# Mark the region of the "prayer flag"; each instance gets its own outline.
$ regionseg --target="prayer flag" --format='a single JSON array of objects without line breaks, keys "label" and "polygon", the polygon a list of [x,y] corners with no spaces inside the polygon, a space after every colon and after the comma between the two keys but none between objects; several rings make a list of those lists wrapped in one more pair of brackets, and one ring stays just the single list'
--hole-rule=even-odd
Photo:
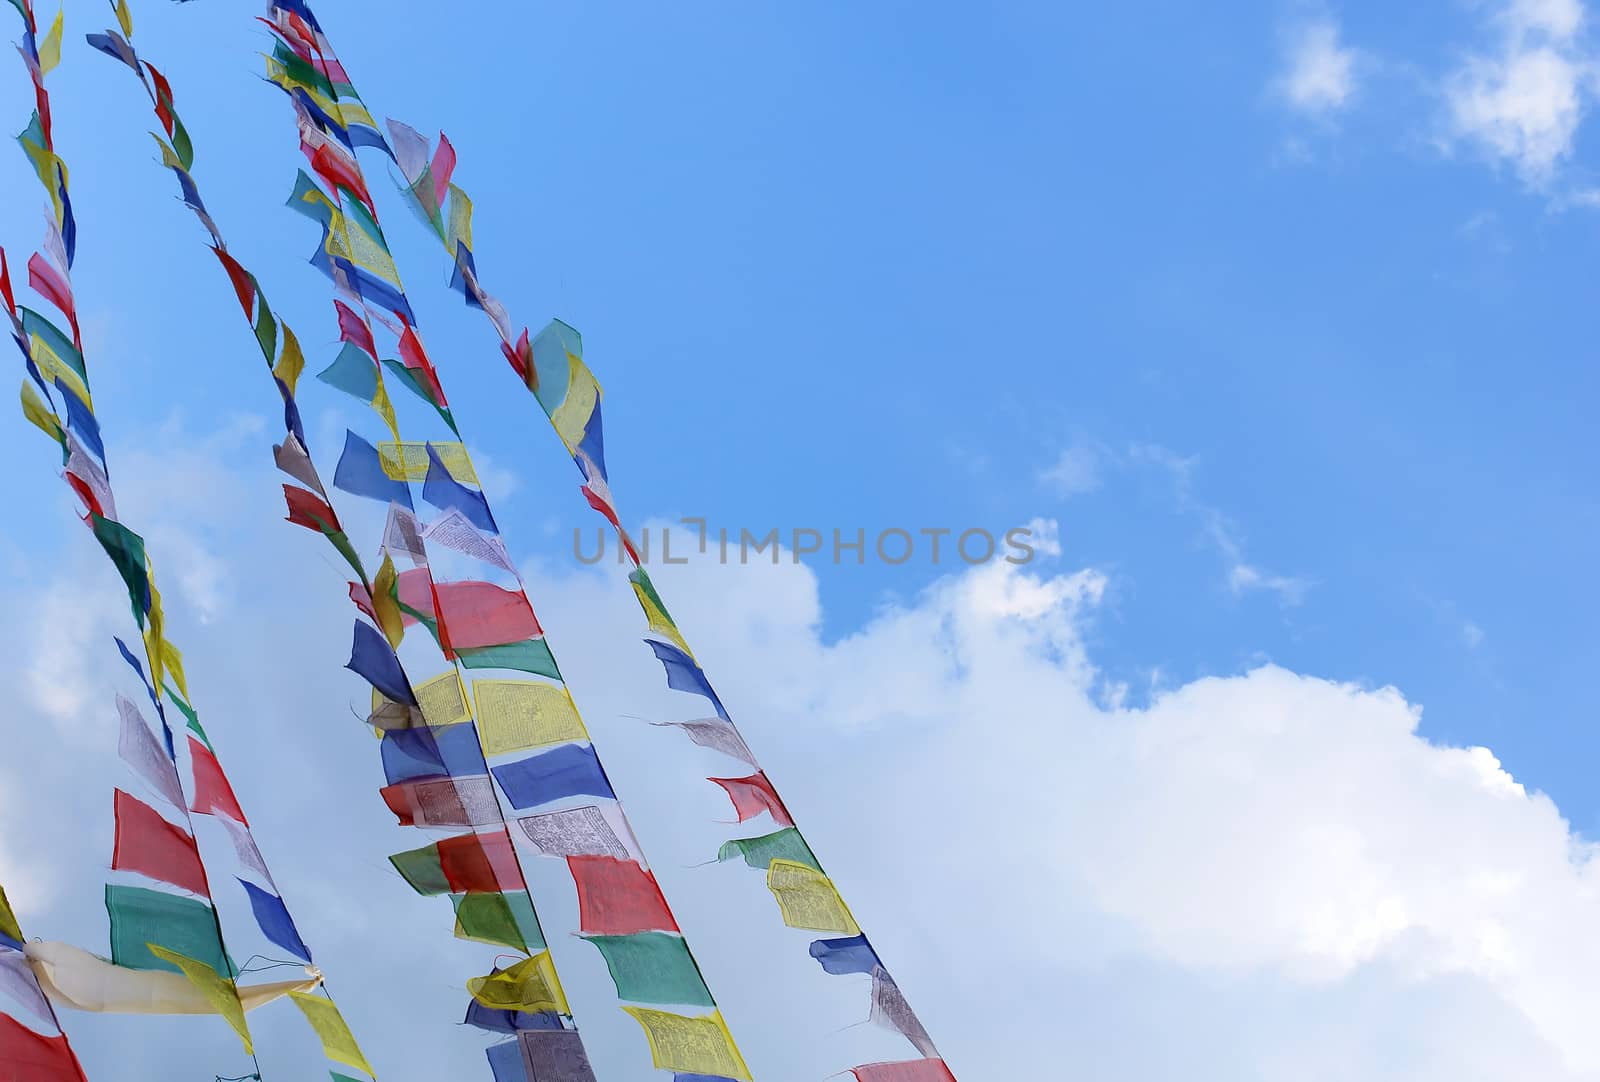
[{"label": "prayer flag", "polygon": [[331,1060],[360,1070],[376,1078],[376,1073],[366,1060],[338,1009],[331,1000],[307,993],[291,992],[290,997],[300,1009],[320,1041],[325,1055]]},{"label": "prayer flag", "polygon": [[163,818],[153,809],[120,789],[115,789],[114,796],[115,838],[112,863],[113,870],[132,871],[201,896],[209,896],[206,878],[195,841],[188,833]]},{"label": "prayer flag", "polygon": [[646,932],[627,936],[587,936],[604,958],[621,1000],[644,1003],[714,1007],[715,1003],[682,936],[656,932]]},{"label": "prayer flag", "polygon": [[243,879],[237,879],[248,895],[256,921],[264,936],[270,941],[309,965],[312,961],[310,952],[303,942],[285,905],[280,897]]},{"label": "prayer flag", "polygon": [[777,793],[762,771],[743,778],[713,778],[709,779],[724,789],[735,807],[739,822],[743,822],[764,812],[768,813],[774,822],[781,826],[792,827],[793,822]]},{"label": "prayer flag", "polygon": [[494,767],[492,771],[514,808],[527,809],[568,797],[585,795],[616,799],[592,746],[568,744],[529,758]]},{"label": "prayer flag", "polygon": [[709,1075],[749,1082],[751,1075],[720,1014],[715,1012],[707,1016],[689,1017],[641,1007],[623,1006],[624,1010],[635,1018],[644,1030],[651,1049],[654,1065],[661,1069]]},{"label": "prayer flag", "polygon": [[653,874],[635,862],[599,856],[573,856],[566,859],[577,888],[582,932],[604,935],[627,935],[647,931],[679,931]]}]

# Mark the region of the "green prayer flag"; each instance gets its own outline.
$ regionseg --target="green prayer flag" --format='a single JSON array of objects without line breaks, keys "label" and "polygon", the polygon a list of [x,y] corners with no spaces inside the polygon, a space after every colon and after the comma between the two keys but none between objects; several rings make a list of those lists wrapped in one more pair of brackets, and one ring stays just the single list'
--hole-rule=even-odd
[{"label": "green prayer flag", "polygon": [[544,676],[557,680],[562,678],[553,656],[542,638],[515,643],[476,648],[460,649],[456,651],[463,666],[468,669],[500,668],[522,671]]},{"label": "green prayer flag", "polygon": [[59,357],[82,379],[87,380],[87,371],[84,359],[70,337],[46,317],[24,306],[18,306],[18,312],[26,335],[40,338],[55,355]]},{"label": "green prayer flag", "polygon": [[328,98],[338,97],[330,79],[307,61],[303,59],[286,46],[282,41],[275,43],[273,58],[283,67],[288,78],[304,86],[318,90]]},{"label": "green prayer flag", "polygon": [[194,709],[171,687],[170,683],[164,683],[163,687],[171,701],[186,719],[188,729],[194,733],[205,747],[214,751]]},{"label": "green prayer flag", "polygon": [[94,535],[108,555],[126,584],[136,621],[141,630],[145,627],[146,614],[151,602],[150,584],[144,542],[142,538],[117,522],[91,512]]},{"label": "green prayer flag", "polygon": [[251,282],[255,289],[258,315],[254,328],[256,338],[269,366],[273,365],[277,356],[277,323],[257,279],[252,273]]},{"label": "green prayer flag", "polygon": [[428,897],[450,893],[450,885],[443,871],[437,845],[431,845],[392,855],[389,860],[399,873],[417,893]]},{"label": "green prayer flag", "polygon": [[220,940],[216,915],[209,905],[197,899],[147,889],[108,883],[105,889],[105,903],[109,914],[112,959],[117,965],[144,970],[156,969],[181,972],[176,966],[157,958],[146,945],[152,943],[194,960],[203,962],[225,976],[238,975]]},{"label": "green prayer flag", "polygon": [[820,865],[797,829],[790,827],[764,836],[729,841],[720,848],[718,855],[719,862],[741,858],[752,868],[767,870],[773,859],[780,859],[804,865],[822,871]]},{"label": "green prayer flag", "polygon": [[682,937],[660,932],[647,932],[628,936],[584,936],[602,952],[621,1000],[639,1003],[710,1006],[715,1004]]},{"label": "green prayer flag", "polygon": [[522,890],[497,894],[452,894],[451,899],[456,911],[456,937],[510,947],[529,954],[546,948],[528,894]]}]

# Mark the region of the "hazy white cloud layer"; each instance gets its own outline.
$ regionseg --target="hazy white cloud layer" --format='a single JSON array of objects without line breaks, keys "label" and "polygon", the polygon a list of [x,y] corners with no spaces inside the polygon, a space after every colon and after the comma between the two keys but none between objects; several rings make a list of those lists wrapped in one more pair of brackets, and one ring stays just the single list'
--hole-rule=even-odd
[{"label": "hazy white cloud layer", "polygon": [[[1438,747],[1416,735],[1419,708],[1394,689],[1356,688],[1273,667],[1183,685],[1138,708],[1117,708],[1084,643],[1107,580],[1050,561],[963,569],[836,641],[823,640],[817,581],[803,566],[693,564],[654,570],[660,588],[808,834],[960,1076],[969,1080],[1087,1077],[1102,1080],[1570,1080],[1600,1078],[1600,877],[1593,847],[1572,834],[1551,801],[1512,780],[1488,750]],[[420,842],[381,807],[375,741],[352,717],[364,689],[341,669],[350,621],[339,573],[311,536],[280,524],[257,453],[210,443],[244,500],[183,502],[194,475],[182,456],[125,465],[124,513],[156,530],[190,522],[219,573],[173,613],[196,697],[290,905],[383,1078],[396,1082],[485,1077],[478,1035],[458,1025],[465,978],[487,966],[493,951],[451,940],[448,905],[410,895],[383,857]],[[529,589],[654,864],[760,1079],[801,1082],[904,1049],[867,1025],[864,984],[822,975],[806,954],[807,934],[783,929],[759,875],[741,866],[701,866],[730,832],[726,800],[700,778],[730,764],[638,720],[695,717],[697,700],[668,690],[638,638],[638,611],[614,568],[533,567]],[[52,564],[14,567],[6,589],[13,740],[0,769],[0,870],[30,933],[104,947],[100,889],[110,845],[110,785],[127,783],[115,760],[111,687],[123,685],[109,634],[128,630],[120,585],[64,511],[44,526],[61,548]],[[94,1077],[136,1082],[242,1073],[245,1064],[220,1022],[67,1017]],[[651,1079],[638,1030],[618,1012],[594,950],[571,938],[575,909],[563,869],[537,868],[542,913],[603,1079]],[[292,1007],[254,1015],[267,1077],[315,1077],[320,1061]],[[248,944],[249,912],[227,894],[223,911]]]}]

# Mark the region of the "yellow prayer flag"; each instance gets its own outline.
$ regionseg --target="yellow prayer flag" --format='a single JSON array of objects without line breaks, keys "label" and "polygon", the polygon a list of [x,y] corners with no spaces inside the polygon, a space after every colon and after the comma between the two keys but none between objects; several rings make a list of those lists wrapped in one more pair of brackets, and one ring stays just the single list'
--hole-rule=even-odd
[{"label": "yellow prayer flag", "polygon": [[569,451],[574,451],[584,438],[588,423],[601,396],[601,390],[595,378],[581,358],[569,353],[569,381],[566,395],[561,403],[549,416],[552,424]]},{"label": "yellow prayer flag", "polygon": [[38,47],[41,74],[46,75],[60,63],[64,26],[64,8],[57,15],[49,31]]},{"label": "yellow prayer flag", "polygon": [[165,661],[164,612],[160,593],[157,587],[152,563],[146,555],[146,567],[150,593],[150,606],[146,616],[146,628],[143,636],[153,684],[159,697],[166,665]]},{"label": "yellow prayer flag", "polygon": [[179,693],[186,702],[193,703],[187,686],[181,653],[170,641],[163,639],[162,645],[164,662],[167,670],[171,675]]},{"label": "yellow prayer flag", "polygon": [[187,957],[150,942],[146,946],[155,956],[179,968],[188,979],[217,1009],[239,1036],[247,1054],[253,1054],[253,1045],[235,981],[224,978],[209,964]]},{"label": "yellow prayer flag", "polygon": [[[427,442],[385,442],[379,443],[377,448],[381,467],[388,478],[399,481],[422,481],[426,479],[430,465]],[[458,442],[435,442],[430,446],[452,478],[461,483],[475,485],[479,482],[469,455],[464,445]]]},{"label": "yellow prayer flag", "polygon": [[477,1002],[492,1009],[529,1012],[552,1011],[569,1015],[570,1008],[555,970],[550,953],[546,950],[493,975],[468,980],[467,988]]},{"label": "yellow prayer flag", "polygon": [[338,114],[347,128],[352,124],[362,124],[376,130],[378,126],[370,112],[361,102],[348,99],[341,98],[336,105]]},{"label": "yellow prayer flag", "polygon": [[428,725],[437,728],[469,720],[471,716],[471,709],[467,702],[464,688],[456,670],[451,670],[418,686],[414,690],[419,706]]},{"label": "yellow prayer flag", "polygon": [[273,372],[275,378],[282,381],[289,390],[291,395],[295,392],[298,379],[305,367],[305,358],[297,338],[287,324],[280,324],[279,328],[283,336],[282,350]]},{"label": "yellow prayer flag", "polygon": [[397,585],[398,574],[389,553],[385,548],[381,565],[373,581],[371,596],[375,618],[391,648],[398,650],[404,634],[403,620],[395,592]]},{"label": "yellow prayer flag", "polygon": [[290,997],[301,1011],[316,1034],[328,1059],[358,1069],[373,1077],[377,1074],[366,1060],[355,1039],[334,1003],[327,998],[302,992],[291,992]]},{"label": "yellow prayer flag", "polygon": [[624,1010],[635,1018],[646,1032],[655,1068],[677,1072],[708,1075],[750,1081],[751,1075],[720,1013],[714,1012],[708,1016],[690,1017],[642,1007],[624,1006]]},{"label": "yellow prayer flag", "polygon": [[479,679],[473,685],[479,730],[485,754],[491,756],[564,742],[587,739],[588,734],[565,686],[529,681]]},{"label": "yellow prayer flag", "polygon": [[152,132],[151,136],[157,143],[160,150],[163,165],[168,168],[182,168],[182,163],[174,151],[164,139]]},{"label": "yellow prayer flag", "polygon": [[470,253],[472,246],[472,218],[473,206],[470,199],[464,191],[452,183],[449,187],[449,218],[446,237],[447,244],[452,257],[458,253],[460,244],[464,244]]},{"label": "yellow prayer flag", "polygon": [[773,859],[769,865],[767,885],[779,904],[785,924],[791,927],[836,933],[847,936],[860,935],[860,930],[836,888],[825,874],[810,866],[783,859]]},{"label": "yellow prayer flag", "polygon": [[50,346],[44,339],[37,335],[32,335],[30,342],[30,352],[37,366],[50,383],[59,380],[64,383],[93,411],[93,405],[88,386],[75,370],[68,365]]},{"label": "yellow prayer flag", "polygon": [[378,376],[377,388],[371,403],[372,407],[384,420],[397,443],[400,439],[395,412],[384,385],[380,368]]},{"label": "yellow prayer flag", "polygon": [[116,16],[123,32],[124,37],[131,39],[133,32],[132,17],[126,0],[117,0],[116,7]]},{"label": "yellow prayer flag", "polygon": [[24,382],[21,387],[21,399],[23,412],[26,419],[59,443],[63,443],[65,439],[61,426],[55,415],[48,407],[29,382]]},{"label": "yellow prayer flag", "polygon": [[0,886],[0,933],[16,942],[22,942],[23,936],[18,922],[3,888]]},{"label": "yellow prayer flag", "polygon": [[643,586],[637,582],[630,582],[646,617],[649,629],[652,633],[666,640],[676,646],[692,658],[693,652],[671,619],[655,602]]}]

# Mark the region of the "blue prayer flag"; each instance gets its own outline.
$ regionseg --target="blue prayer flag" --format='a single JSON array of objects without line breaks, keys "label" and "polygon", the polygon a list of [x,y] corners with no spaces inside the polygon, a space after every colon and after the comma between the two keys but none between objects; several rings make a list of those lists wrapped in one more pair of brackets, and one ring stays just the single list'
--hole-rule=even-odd
[{"label": "blue prayer flag", "polygon": [[[340,490],[377,500],[385,504],[396,502],[409,509],[414,509],[409,487],[405,482],[392,479],[385,473],[377,449],[352,431],[347,430],[347,439],[335,472],[334,485]],[[361,363],[370,365],[363,355]],[[347,350],[356,348],[347,346]]]},{"label": "blue prayer flag", "polygon": [[877,955],[864,935],[846,938],[820,939],[811,943],[810,953],[828,974],[838,975],[858,973],[871,975],[875,968],[882,968]]},{"label": "blue prayer flag", "polygon": [[458,510],[478,529],[498,536],[499,531],[484,495],[465,486],[454,479],[430,442],[427,447],[429,466],[422,492],[422,499],[440,510]]},{"label": "blue prayer flag", "polygon": [[256,921],[262,932],[267,939],[308,964],[312,962],[310,952],[303,942],[281,898],[241,878],[239,882],[249,897]]},{"label": "blue prayer flag", "polygon": [[493,773],[515,808],[526,809],[570,796],[584,795],[616,799],[592,746],[585,744],[569,744],[529,758],[493,768]]},{"label": "blue prayer flag", "polygon": [[417,702],[396,654],[379,632],[364,622],[357,621],[355,625],[351,658],[346,667],[364,678],[382,694],[394,701],[414,706]]},{"label": "blue prayer flag", "polygon": [[701,695],[710,701],[719,716],[725,720],[730,720],[724,708],[704,673],[695,661],[683,651],[669,644],[646,638],[647,643],[664,666],[669,688]]}]

